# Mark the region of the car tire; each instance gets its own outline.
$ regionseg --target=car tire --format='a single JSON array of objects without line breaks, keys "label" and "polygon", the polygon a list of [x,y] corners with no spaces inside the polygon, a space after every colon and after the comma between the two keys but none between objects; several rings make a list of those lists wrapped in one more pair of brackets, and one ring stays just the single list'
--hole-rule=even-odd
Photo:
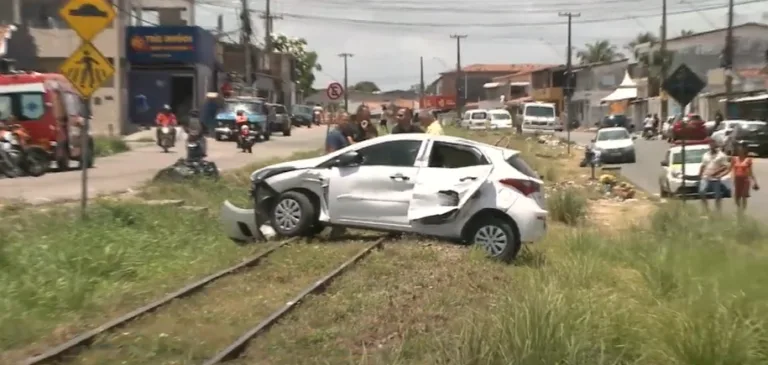
[{"label": "car tire", "polygon": [[261,135],[264,141],[269,141],[271,136],[271,132],[267,131]]},{"label": "car tire", "polygon": [[289,129],[283,130],[283,136],[291,136],[291,128],[290,127],[288,128]]},{"label": "car tire", "polygon": [[627,163],[634,164],[632,163],[636,163],[636,156],[637,155],[633,154],[628,158]]},{"label": "car tire", "polygon": [[661,198],[665,198],[669,197],[669,193],[665,190],[661,184],[659,184],[659,195]]},{"label": "car tire", "polygon": [[484,249],[486,253],[490,258],[506,263],[510,263],[515,259],[521,248],[521,243],[516,233],[516,231],[510,223],[502,219],[490,216],[482,219],[473,219],[473,225],[467,232],[467,241]]},{"label": "car tire", "polygon": [[269,219],[273,228],[278,235],[285,237],[290,237],[311,235],[317,219],[316,208],[309,197],[301,192],[293,191],[289,191],[280,195],[275,201],[270,210]]}]

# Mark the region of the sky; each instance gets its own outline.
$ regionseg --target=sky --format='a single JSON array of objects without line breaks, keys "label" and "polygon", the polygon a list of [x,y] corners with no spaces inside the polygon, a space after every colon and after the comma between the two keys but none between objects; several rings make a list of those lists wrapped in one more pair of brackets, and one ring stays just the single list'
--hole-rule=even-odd
[{"label": "sky", "polygon": [[[580,50],[584,44],[607,39],[629,55],[624,46],[640,32],[658,33],[661,23],[662,0],[535,0],[531,1],[505,0],[271,0],[272,13],[283,17],[274,21],[274,32],[306,39],[310,49],[317,52],[324,71],[316,73],[315,88],[323,88],[333,81],[343,81],[344,67],[340,53],[350,53],[354,55],[348,62],[349,83],[373,80],[382,90],[405,89],[419,82],[419,62],[423,56],[426,83],[436,80],[439,73],[456,67],[456,40],[449,38],[451,34],[468,35],[461,42],[462,65],[478,63],[493,64],[533,63],[564,64],[566,59],[567,39],[566,18],[559,16],[558,12],[572,12],[581,15],[572,19],[572,46]],[[704,31],[727,26],[727,0],[668,0],[669,37],[674,37],[684,29]],[[207,28],[216,26],[216,16],[223,14],[225,31],[238,29],[237,13],[240,2],[236,0],[198,0],[196,24]],[[768,22],[768,0],[736,0],[735,24],[750,22]],[[254,14],[255,37],[264,38],[264,21]],[[251,9],[262,12],[266,6],[266,0],[248,1]]]}]

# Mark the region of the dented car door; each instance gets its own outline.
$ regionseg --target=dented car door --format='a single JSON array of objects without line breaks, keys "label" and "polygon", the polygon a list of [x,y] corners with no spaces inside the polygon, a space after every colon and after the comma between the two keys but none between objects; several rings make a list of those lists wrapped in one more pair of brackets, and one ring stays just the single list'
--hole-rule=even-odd
[{"label": "dented car door", "polygon": [[474,147],[454,143],[434,142],[429,145],[429,153],[425,158],[428,165],[419,169],[408,211],[408,221],[426,224],[439,224],[451,220],[460,209],[466,205],[469,200],[475,196],[493,171],[493,166],[483,154]]}]

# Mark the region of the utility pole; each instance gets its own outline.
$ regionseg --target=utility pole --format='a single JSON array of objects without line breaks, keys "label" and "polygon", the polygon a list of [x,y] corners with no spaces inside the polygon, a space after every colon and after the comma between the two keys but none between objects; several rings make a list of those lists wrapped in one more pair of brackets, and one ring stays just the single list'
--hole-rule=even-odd
[{"label": "utility pole", "polygon": [[566,117],[564,122],[567,133],[567,152],[570,156],[571,150],[571,118],[573,118],[572,104],[571,99],[572,99],[574,82],[572,67],[572,18],[581,16],[581,13],[564,12],[560,12],[559,17],[567,17],[567,53],[565,81],[565,96],[566,98],[565,103]]},{"label": "utility pole", "polygon": [[241,0],[242,9],[241,10],[241,42],[244,48],[245,68],[245,80],[249,88],[253,84],[252,75],[251,37],[253,33],[251,23],[250,12],[248,4],[248,0]]},{"label": "utility pole", "polygon": [[[667,68],[668,64],[667,49],[667,0],[662,0],[662,22],[660,32],[661,43],[660,48],[660,69],[659,86],[663,83],[667,76],[668,71]],[[664,97],[661,101],[661,108],[660,112],[661,116],[661,122],[665,122],[668,116],[668,96],[665,90]],[[655,56],[654,61],[655,63]]]},{"label": "utility pole", "polygon": [[344,62],[344,104],[344,108],[347,113],[349,113],[348,92],[348,58],[354,57],[354,55],[350,53],[342,53],[338,55],[338,56],[343,58]]},{"label": "utility pole", "polygon": [[424,58],[420,56],[420,105],[423,98],[424,98],[425,90],[424,68]]},{"label": "utility pole", "polygon": [[283,15],[276,15],[272,14],[271,9],[271,0],[266,0],[266,5],[265,12],[260,16],[265,22],[264,26],[265,28],[265,51],[270,54],[273,50],[272,36],[274,29],[273,19],[283,19]]},{"label": "utility pole", "polygon": [[733,68],[735,48],[733,32],[734,14],[734,0],[729,0],[728,21],[725,43],[723,68],[725,72],[725,89],[726,93],[725,112],[725,119],[730,119],[730,107],[733,96],[733,76],[734,72]]},{"label": "utility pole", "polygon": [[462,74],[461,63],[461,40],[467,38],[467,35],[453,34],[449,37],[456,40],[456,78],[455,82],[456,102],[457,111],[460,117],[462,113],[464,108],[466,96],[466,79],[464,89],[465,95],[460,95],[461,87],[460,88],[461,79],[466,77]]}]

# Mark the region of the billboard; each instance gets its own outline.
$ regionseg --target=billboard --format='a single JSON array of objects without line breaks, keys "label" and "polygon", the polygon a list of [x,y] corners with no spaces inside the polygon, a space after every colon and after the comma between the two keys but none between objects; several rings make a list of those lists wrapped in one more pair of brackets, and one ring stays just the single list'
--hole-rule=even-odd
[{"label": "billboard", "polygon": [[455,96],[450,96],[435,95],[431,96],[423,96],[420,101],[419,105],[421,109],[450,109],[456,107],[456,100]]},{"label": "billboard", "polygon": [[216,41],[212,34],[199,27],[193,26],[159,26],[155,27],[128,27],[126,33],[126,57],[131,64],[161,64],[165,63],[180,64],[193,64],[197,63],[211,65],[215,62]]}]

